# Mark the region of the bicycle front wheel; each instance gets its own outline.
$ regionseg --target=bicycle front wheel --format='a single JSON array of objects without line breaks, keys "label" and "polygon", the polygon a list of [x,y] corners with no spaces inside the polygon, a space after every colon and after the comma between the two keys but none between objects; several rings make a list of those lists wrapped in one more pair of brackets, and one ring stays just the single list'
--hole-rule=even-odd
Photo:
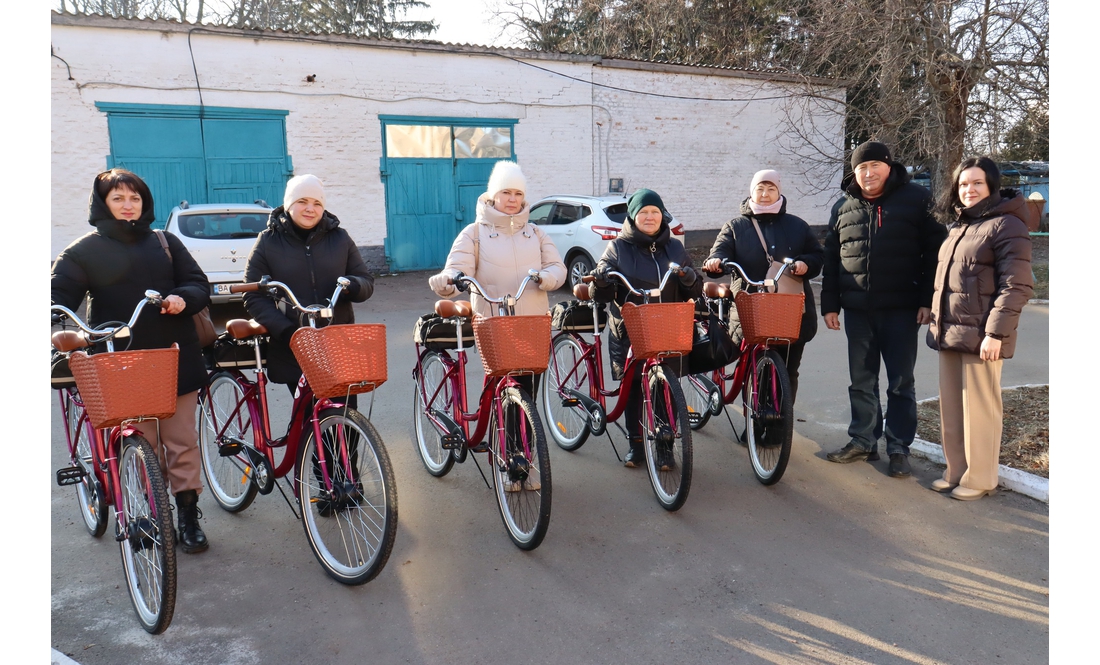
[{"label": "bicycle front wheel", "polygon": [[210,378],[204,398],[199,405],[199,437],[203,474],[214,498],[221,508],[232,513],[241,512],[251,505],[259,489],[253,478],[256,471],[246,449],[254,442],[253,426],[248,406],[244,401],[243,390],[230,373],[221,372]]},{"label": "bicycle front wheel", "polygon": [[420,371],[414,383],[414,424],[418,451],[422,462],[429,474],[435,477],[442,477],[450,471],[455,461],[454,450],[443,448],[442,438],[445,434],[428,413],[432,411],[450,416],[453,412],[453,393],[446,368],[439,354],[432,351],[426,351],[421,356]]},{"label": "bicycle front wheel", "polygon": [[559,447],[568,451],[575,451],[585,443],[589,435],[589,414],[581,402],[571,406],[565,400],[573,399],[572,390],[589,396],[592,378],[589,374],[587,362],[582,361],[583,351],[579,343],[570,335],[563,334],[554,339],[552,355],[548,368],[543,375],[542,406],[548,420],[551,435]]},{"label": "bicycle front wheel", "polygon": [[692,438],[687,407],[680,383],[673,369],[663,365],[653,365],[648,371],[643,382],[644,401],[643,412],[646,464],[650,480],[659,504],[667,510],[674,511],[682,507],[688,496],[692,475]]},{"label": "bicycle front wheel", "polygon": [[120,548],[125,576],[132,603],[142,627],[149,633],[160,634],[168,627],[173,616],[176,591],[175,533],[169,509],[169,500],[160,466],[152,446],[141,435],[133,435],[123,440],[119,463],[119,482],[121,490],[121,521]]},{"label": "bicycle front wheel", "polygon": [[552,491],[549,454],[541,420],[527,393],[519,388],[514,387],[504,390],[492,413],[494,419],[489,428],[489,444],[494,485],[502,520],[513,543],[522,550],[532,550],[540,545],[545,536],[550,520]]},{"label": "bicycle front wheel", "polygon": [[[685,398],[686,407],[688,411],[688,420],[692,430],[700,430],[706,425],[714,412],[713,402],[717,388],[706,374],[697,374],[695,375],[686,375],[680,378],[681,389]],[[722,400],[719,394],[716,399]]]},{"label": "bicycle front wheel", "polygon": [[105,532],[107,524],[107,507],[104,489],[97,479],[92,452],[93,430],[84,410],[77,402],[78,394],[75,389],[69,388],[62,397],[66,400],[67,428],[69,439],[72,443],[71,458],[72,465],[80,467],[84,472],[81,482],[76,484],[76,494],[78,506],[85,526],[90,535],[97,538],[101,537]]},{"label": "bicycle front wheel", "polygon": [[320,446],[326,463],[322,467],[312,424],[308,423],[298,452],[296,471],[303,526],[310,546],[322,568],[334,579],[347,585],[359,585],[370,581],[383,569],[390,555],[396,535],[398,515],[396,486],[389,458],[380,436],[368,420],[355,409],[339,407],[326,409],[320,413]]},{"label": "bicycle front wheel", "polygon": [[788,375],[784,362],[775,350],[770,350],[759,356],[745,385],[742,398],[744,406],[746,438],[754,474],[763,485],[773,485],[781,479],[789,460],[793,435],[793,405]]}]

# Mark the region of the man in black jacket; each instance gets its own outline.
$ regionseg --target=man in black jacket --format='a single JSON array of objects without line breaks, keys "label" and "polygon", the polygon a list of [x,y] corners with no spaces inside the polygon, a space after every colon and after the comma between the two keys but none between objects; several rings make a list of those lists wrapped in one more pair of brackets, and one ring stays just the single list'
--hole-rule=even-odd
[{"label": "man in black jacket", "polygon": [[[910,476],[908,456],[917,425],[914,373],[919,327],[929,323],[938,250],[947,232],[932,216],[932,195],[928,189],[912,183],[905,167],[892,161],[888,146],[871,140],[854,149],[851,160],[854,181],[846,185],[844,197],[833,206],[826,240],[821,301],[824,321],[829,330],[840,330],[839,313],[843,307],[849,357],[851,420],[848,430],[850,441],[843,449],[827,454],[830,461],[841,463],[878,459],[877,440],[885,433],[891,477]],[[887,374],[887,411],[884,419],[879,394],[880,357]]]}]

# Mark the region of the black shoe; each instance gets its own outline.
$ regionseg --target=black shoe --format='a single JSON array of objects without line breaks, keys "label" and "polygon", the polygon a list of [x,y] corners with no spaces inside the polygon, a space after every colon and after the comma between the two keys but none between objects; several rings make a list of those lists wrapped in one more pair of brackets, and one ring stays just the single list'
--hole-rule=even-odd
[{"label": "black shoe", "polygon": [[866,460],[869,462],[881,460],[878,451],[877,443],[870,451]]},{"label": "black shoe", "polygon": [[850,463],[869,459],[871,451],[865,450],[857,446],[853,443],[849,443],[845,447],[838,451],[827,454],[827,459],[832,462],[841,463]]},{"label": "black shoe", "polygon": [[900,453],[889,454],[890,458],[888,472],[891,477],[903,478],[911,476],[911,470],[907,455]]},{"label": "black shoe", "polygon": [[178,541],[185,553],[195,553],[205,551],[208,547],[208,541],[199,524],[199,519],[203,516],[197,505],[197,492],[193,490],[188,490],[176,494],[176,503],[178,515]]},{"label": "black shoe", "polygon": [[624,466],[628,468],[635,468],[645,465],[645,455],[643,445],[643,439],[640,437],[630,437],[630,448],[624,458]]}]

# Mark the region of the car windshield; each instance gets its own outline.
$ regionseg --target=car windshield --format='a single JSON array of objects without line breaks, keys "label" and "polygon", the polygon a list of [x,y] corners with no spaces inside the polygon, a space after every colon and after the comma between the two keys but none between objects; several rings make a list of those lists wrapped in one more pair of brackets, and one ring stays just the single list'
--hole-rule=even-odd
[{"label": "car windshield", "polygon": [[255,213],[216,213],[181,215],[178,220],[179,232],[189,238],[218,240],[244,238],[253,238],[266,228],[267,216],[261,212]]},{"label": "car windshield", "polygon": [[617,203],[609,206],[604,209],[606,216],[613,222],[620,224],[624,224],[627,214],[627,207],[626,203]]}]

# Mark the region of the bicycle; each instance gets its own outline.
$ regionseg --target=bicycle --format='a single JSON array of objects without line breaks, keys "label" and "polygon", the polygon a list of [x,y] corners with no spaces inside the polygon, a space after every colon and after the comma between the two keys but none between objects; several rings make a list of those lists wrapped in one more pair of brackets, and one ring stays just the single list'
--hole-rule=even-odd
[{"label": "bicycle", "polygon": [[[732,404],[737,396],[741,396],[745,428],[739,437],[747,446],[754,475],[763,485],[773,485],[781,479],[788,463],[792,445],[794,421],[792,395],[785,361],[773,345],[782,346],[798,339],[805,294],[782,294],[767,289],[775,288],[782,273],[794,262],[786,258],[777,276],[759,282],[751,280],[739,264],[728,260],[722,262],[723,274],[731,274],[730,286],[709,282],[704,285],[704,298],[709,309],[715,309],[720,325],[728,326],[727,309],[732,300],[737,309],[743,332],[739,355],[730,374],[719,368],[708,374],[689,375],[684,381],[684,391],[691,395],[688,402],[711,415],[725,411],[724,405]],[[740,291],[733,296],[733,281],[739,274],[756,292]],[[698,428],[707,422],[701,418]]]},{"label": "bicycle", "polygon": [[[296,518],[302,521],[308,544],[327,575],[346,585],[362,585],[377,576],[386,564],[394,544],[398,517],[396,488],[392,466],[381,438],[367,417],[348,405],[351,395],[372,391],[386,380],[385,326],[380,324],[334,325],[318,329],[316,320],[332,318],[332,305],[351,281],[341,277],[328,304],[303,306],[288,286],[265,276],[258,282],[224,286],[229,293],[266,291],[307,317],[309,325],[294,332],[290,345],[303,372],[294,392],[291,418],[283,437],[272,438],[267,393],[268,382],[262,351],[268,330],[253,320],[231,319],[217,344],[232,351],[250,350],[251,361],[240,359],[215,367],[199,397],[200,443],[203,473],[215,501],[227,512],[238,513],[249,507],[258,494],[267,495],[277,487]],[[292,472],[291,488],[296,504],[291,502],[279,481]],[[254,381],[244,375],[245,368],[255,372]],[[277,464],[275,451],[285,451]]]},{"label": "bicycle", "polygon": [[473,335],[487,372],[475,411],[467,411],[466,372],[467,356],[463,325],[473,314],[469,301],[439,300],[434,309],[446,324],[454,324],[455,336],[451,342],[416,341],[417,364],[414,369],[414,425],[419,454],[428,473],[438,478],[447,474],[456,462],[464,463],[469,453],[486,453],[493,481],[491,487],[475,457],[473,458],[487,486],[494,489],[501,518],[512,542],[523,551],[538,548],[547,533],[551,512],[552,491],[550,461],[541,419],[528,394],[517,381],[515,376],[545,371],[550,344],[549,315],[515,316],[515,304],[531,281],[538,282],[538,272],[532,269],[520,284],[517,295],[492,298],[474,278],[461,273],[452,280],[460,292],[472,289],[488,302],[497,306],[497,316],[473,319]]},{"label": "bicycle", "polygon": [[[654,292],[637,290],[620,272],[610,271],[607,276],[619,279],[634,295],[641,296],[644,304],[627,303],[622,309],[631,343],[622,378],[617,388],[606,388],[599,320],[604,305],[591,300],[588,284],[594,279],[588,275],[573,290],[579,306],[591,308],[591,320],[585,315],[574,325],[566,325],[553,337],[551,359],[543,380],[542,406],[551,425],[550,432],[558,446],[567,451],[577,451],[591,435],[605,435],[608,422],[614,422],[626,437],[628,432],[616,422],[624,414],[638,372],[644,377],[642,423],[647,472],[658,502],[665,510],[674,511],[682,507],[689,493],[692,474],[692,443],[685,398],[675,371],[662,361],[691,351],[693,301],[678,303],[650,303],[650,297],[659,295],[670,276],[680,272],[680,265],[671,263]],[[606,399],[618,395],[615,407],[608,414]],[[591,343],[582,336],[582,331],[594,335]]]},{"label": "bicycle", "polygon": [[[177,574],[175,554],[176,541],[166,483],[155,449],[132,423],[173,416],[176,408],[178,347],[137,351],[115,350],[115,340],[127,339],[145,304],[161,307],[161,295],[148,289],[128,322],[108,322],[93,328],[65,306],[51,305],[54,324],[70,319],[79,330],[59,330],[51,335],[52,346],[67,358],[74,380],[57,384],[71,465],[55,472],[58,486],[75,485],[82,520],[89,533],[97,539],[106,532],[109,508],[114,509],[115,539],[119,545],[130,601],[144,630],[155,635],[165,632],[174,614]],[[89,355],[86,349],[104,343],[105,351]]]}]

